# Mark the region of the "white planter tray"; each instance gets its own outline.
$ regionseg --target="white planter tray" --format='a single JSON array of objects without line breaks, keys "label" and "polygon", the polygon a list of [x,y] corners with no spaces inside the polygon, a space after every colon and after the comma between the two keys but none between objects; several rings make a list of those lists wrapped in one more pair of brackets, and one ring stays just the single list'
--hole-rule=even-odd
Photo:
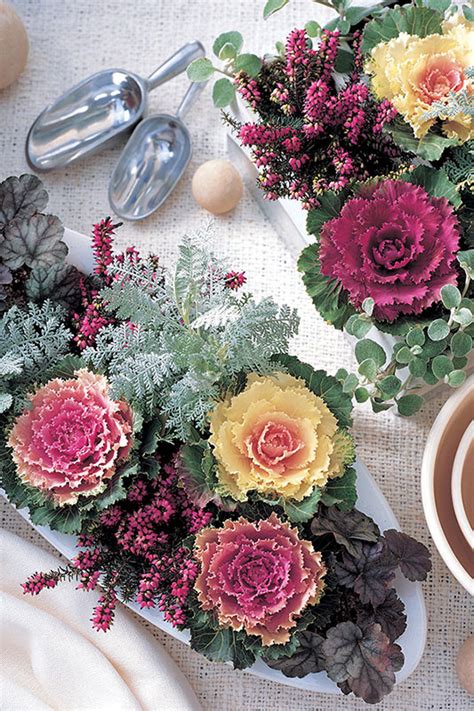
[{"label": "white planter tray", "polygon": [[[404,604],[407,617],[407,629],[396,642],[401,645],[405,658],[404,666],[396,675],[396,684],[404,681],[416,668],[422,656],[426,642],[427,626],[426,612],[421,585],[407,581],[402,575],[398,574],[395,580],[396,591]],[[400,530],[400,525],[383,494],[363,463],[358,459],[355,466],[357,473],[358,508],[374,519],[382,531],[392,528]],[[325,672],[308,675],[302,679],[285,677],[281,672],[270,668],[259,660],[247,671],[259,677],[301,689],[330,693],[341,693],[336,684],[330,680]],[[86,274],[93,270],[93,255],[89,238],[66,228],[64,238],[69,248],[68,261]],[[76,553],[75,542],[77,537],[56,532],[45,526],[36,526],[30,521],[27,509],[21,509],[19,514],[66,558],[71,559]],[[155,626],[189,645],[189,633],[177,630],[164,620],[162,613],[155,609],[142,609],[135,603],[126,603],[128,607]]]}]

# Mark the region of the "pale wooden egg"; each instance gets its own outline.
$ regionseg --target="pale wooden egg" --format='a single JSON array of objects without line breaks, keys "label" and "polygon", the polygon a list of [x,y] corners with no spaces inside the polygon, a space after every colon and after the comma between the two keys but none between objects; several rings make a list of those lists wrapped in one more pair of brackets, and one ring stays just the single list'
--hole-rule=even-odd
[{"label": "pale wooden egg", "polygon": [[213,214],[217,215],[225,213],[233,209],[241,199],[243,192],[243,184],[240,174],[230,162],[224,159],[213,159],[202,164],[196,171],[192,180],[192,193],[194,198],[199,205]]},{"label": "pale wooden egg", "polygon": [[474,635],[472,635],[466,639],[458,652],[456,666],[458,678],[461,685],[470,695],[474,695]]},{"label": "pale wooden egg", "polygon": [[23,71],[26,65],[29,45],[27,33],[22,21],[13,8],[5,3],[0,2],[0,89],[4,89],[17,80],[20,75]]}]

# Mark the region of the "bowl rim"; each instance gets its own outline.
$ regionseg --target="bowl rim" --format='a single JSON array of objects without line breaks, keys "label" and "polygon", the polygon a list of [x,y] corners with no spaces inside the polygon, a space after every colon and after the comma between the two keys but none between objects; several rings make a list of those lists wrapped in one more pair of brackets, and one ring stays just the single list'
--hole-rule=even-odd
[{"label": "bowl rim", "polygon": [[474,418],[467,427],[460,441],[455,457],[453,465],[451,485],[451,492],[455,514],[462,532],[467,541],[474,553],[474,531],[469,521],[464,503],[462,492],[462,482],[464,471],[464,467],[471,445],[474,444]]},{"label": "bowl rim", "polygon": [[462,386],[450,396],[439,412],[432,426],[426,442],[421,469],[421,486],[422,502],[426,521],[433,540],[443,560],[450,571],[458,581],[470,594],[474,597],[474,581],[458,560],[447,539],[442,528],[435,502],[434,485],[434,474],[435,462],[441,440],[446,428],[446,424],[450,421],[457,408],[474,389],[474,376],[470,376]]}]

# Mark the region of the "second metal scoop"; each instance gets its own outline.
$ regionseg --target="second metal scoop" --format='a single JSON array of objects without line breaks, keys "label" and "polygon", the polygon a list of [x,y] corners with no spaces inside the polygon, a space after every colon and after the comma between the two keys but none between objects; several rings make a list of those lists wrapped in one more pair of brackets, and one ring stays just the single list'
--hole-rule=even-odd
[{"label": "second metal scoop", "polygon": [[168,59],[147,79],[121,69],[107,69],[92,75],[68,91],[40,114],[31,127],[26,142],[26,152],[28,161],[35,170],[49,170],[67,165],[87,154],[94,152],[120,133],[134,126],[145,112],[148,92],[184,71],[190,62],[205,54],[204,48],[200,42],[194,41],[185,45]]},{"label": "second metal scoop", "polygon": [[114,212],[123,219],[136,220],[144,219],[161,206],[175,187],[191,159],[192,149],[190,134],[182,119],[207,83],[203,82],[191,84],[182,101],[175,117],[165,114],[150,117],[141,122],[134,131],[127,144],[112,175],[109,187],[109,201]]}]

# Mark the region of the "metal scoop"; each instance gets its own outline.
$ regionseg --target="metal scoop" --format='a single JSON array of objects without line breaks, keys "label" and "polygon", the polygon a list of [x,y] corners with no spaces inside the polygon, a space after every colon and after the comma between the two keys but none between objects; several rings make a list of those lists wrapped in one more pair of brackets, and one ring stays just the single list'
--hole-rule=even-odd
[{"label": "metal scoop", "polygon": [[107,142],[136,124],[145,111],[148,93],[160,85],[184,71],[190,62],[206,53],[200,41],[194,41],[185,45],[167,60],[147,79],[121,69],[108,69],[95,74],[73,87],[40,114],[31,127],[26,142],[27,160],[33,169],[46,171],[65,166],[82,157],[99,149]]},{"label": "metal scoop", "polygon": [[207,82],[191,83],[182,101],[175,117],[165,114],[153,116],[146,119],[137,126],[124,149],[112,175],[109,186],[109,201],[114,212],[123,219],[132,220],[144,219],[161,206],[175,187],[189,163],[192,153],[192,144],[189,132],[182,120],[205,86]]}]

